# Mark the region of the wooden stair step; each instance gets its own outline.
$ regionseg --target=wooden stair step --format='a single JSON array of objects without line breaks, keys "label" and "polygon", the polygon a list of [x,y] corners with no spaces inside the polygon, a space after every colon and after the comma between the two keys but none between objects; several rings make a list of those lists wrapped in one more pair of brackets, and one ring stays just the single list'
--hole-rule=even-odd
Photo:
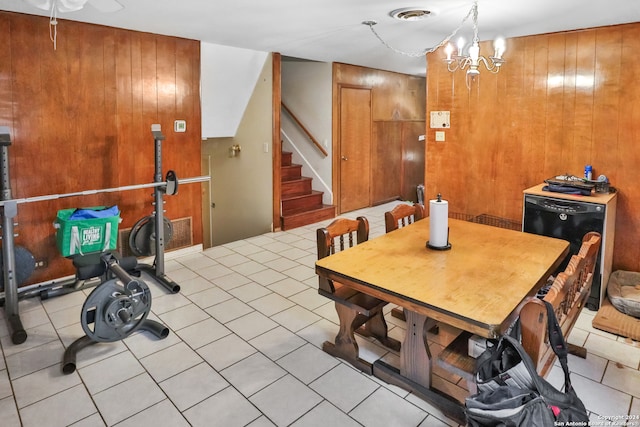
[{"label": "wooden stair step", "polygon": [[323,192],[312,190],[311,193],[284,198],[281,201],[282,213],[284,215],[298,212],[302,210],[306,210],[315,209],[323,205],[322,199],[323,197]]},{"label": "wooden stair step", "polygon": [[306,225],[325,220],[335,218],[336,212],[336,207],[329,205],[322,205],[321,207],[311,210],[306,210],[291,214],[283,215],[281,217],[281,226],[282,230],[288,230]]},{"label": "wooden stair step", "polygon": [[301,177],[300,179],[290,180],[281,182],[281,197],[286,198],[299,195],[310,194],[312,190],[311,185],[312,178],[306,177]]},{"label": "wooden stair step", "polygon": [[302,171],[302,165],[296,164],[290,164],[292,165],[281,166],[281,182],[299,179],[302,177],[301,169]]},{"label": "wooden stair step", "polygon": [[281,151],[281,166],[288,166],[292,164],[292,152]]}]

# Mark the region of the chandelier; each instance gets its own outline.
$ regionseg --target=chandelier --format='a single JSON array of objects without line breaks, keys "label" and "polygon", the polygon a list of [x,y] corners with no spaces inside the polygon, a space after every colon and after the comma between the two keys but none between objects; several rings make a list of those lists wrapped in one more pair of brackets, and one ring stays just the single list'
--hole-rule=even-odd
[{"label": "chandelier", "polygon": [[[494,55],[487,57],[480,55],[480,51],[478,31],[478,0],[474,0],[471,8],[458,27],[453,30],[450,34],[434,47],[421,50],[417,52],[405,52],[390,45],[377,33],[373,26],[378,22],[371,20],[362,22],[368,26],[374,35],[378,38],[381,43],[395,52],[406,56],[419,57],[435,51],[445,45],[446,58],[444,59],[450,72],[454,72],[458,70],[466,70],[467,84],[469,87],[469,81],[473,79],[480,74],[480,65],[482,64],[489,72],[496,73],[500,71],[502,65],[505,61],[502,57],[505,51],[506,45],[504,39],[499,38],[494,41]],[[461,36],[458,41],[455,50],[450,42],[470,18],[472,19],[473,37],[471,45],[467,50],[466,54],[464,53],[465,41]],[[415,20],[417,16],[424,17],[429,15],[429,11],[421,11],[424,13],[406,13]],[[392,11],[392,16],[397,16]]]}]

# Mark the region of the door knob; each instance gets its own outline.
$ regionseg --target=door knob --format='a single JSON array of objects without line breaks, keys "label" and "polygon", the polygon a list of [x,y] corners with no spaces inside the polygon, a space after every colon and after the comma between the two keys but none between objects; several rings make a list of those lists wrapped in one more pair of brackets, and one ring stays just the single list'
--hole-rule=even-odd
[{"label": "door knob", "polygon": [[341,156],[341,159],[345,161],[349,159],[345,156]]}]

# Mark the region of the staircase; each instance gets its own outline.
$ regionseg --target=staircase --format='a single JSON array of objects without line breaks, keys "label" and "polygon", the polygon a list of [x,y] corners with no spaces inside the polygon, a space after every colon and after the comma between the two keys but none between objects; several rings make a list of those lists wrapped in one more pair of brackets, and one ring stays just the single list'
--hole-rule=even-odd
[{"label": "staircase", "polygon": [[312,178],[302,176],[301,171],[302,165],[292,164],[292,152],[282,152],[281,161],[281,230],[288,230],[320,221],[336,217],[336,210],[335,206],[323,205],[322,201],[323,197],[323,192],[312,190]]}]

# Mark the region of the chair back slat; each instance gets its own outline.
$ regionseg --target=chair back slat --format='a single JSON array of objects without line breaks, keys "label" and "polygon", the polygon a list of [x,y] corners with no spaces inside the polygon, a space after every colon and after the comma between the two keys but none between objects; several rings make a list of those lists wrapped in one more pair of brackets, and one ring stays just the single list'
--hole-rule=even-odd
[{"label": "chair back slat", "polygon": [[403,203],[396,206],[390,211],[385,212],[385,228],[387,233],[411,224],[414,222],[424,218],[424,206],[418,203],[411,205]]}]

